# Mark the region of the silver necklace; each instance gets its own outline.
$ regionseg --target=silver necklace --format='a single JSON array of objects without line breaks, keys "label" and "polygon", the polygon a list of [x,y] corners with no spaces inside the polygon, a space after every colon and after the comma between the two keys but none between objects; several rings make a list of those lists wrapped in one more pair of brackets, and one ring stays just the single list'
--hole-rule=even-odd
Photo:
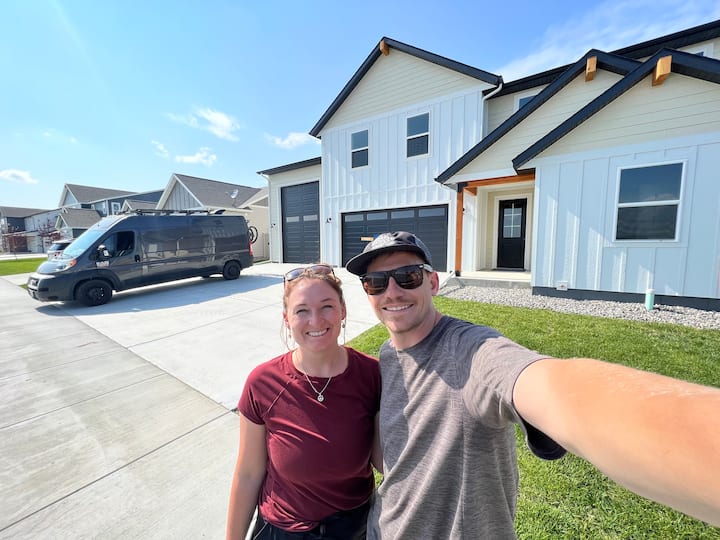
[{"label": "silver necklace", "polygon": [[332,379],[332,376],[328,379],[324,387],[319,391],[317,390],[309,378],[307,374],[303,371],[305,377],[310,386],[317,396],[317,401],[322,403],[325,399],[323,395],[329,384]]}]

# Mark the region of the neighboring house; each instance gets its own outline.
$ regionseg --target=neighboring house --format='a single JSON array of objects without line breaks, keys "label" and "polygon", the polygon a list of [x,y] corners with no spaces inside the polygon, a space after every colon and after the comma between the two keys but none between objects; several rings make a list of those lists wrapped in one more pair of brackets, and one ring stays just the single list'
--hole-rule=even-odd
[{"label": "neighboring house", "polygon": [[55,238],[59,236],[54,229],[54,223],[59,210],[48,210],[0,206],[0,233],[2,237],[0,244],[0,251],[23,252],[33,252],[42,253],[47,249]]},{"label": "neighboring house", "polygon": [[160,199],[163,193],[162,189],[138,193],[121,190],[71,184],[65,184],[60,201],[60,207],[67,208],[80,208],[97,210],[102,217],[121,213],[123,205],[126,200],[141,201],[155,205]]},{"label": "neighboring house", "polygon": [[103,217],[100,212],[94,209],[65,207],[61,209],[56,222],[55,227],[62,238],[73,239],[79,236],[97,222]]},{"label": "neighboring house", "polygon": [[255,258],[268,258],[269,250],[268,188],[259,188],[239,185],[174,173],[171,177],[157,205],[158,210],[205,210],[209,212],[218,212],[243,215],[251,226],[255,227],[258,232],[258,236],[252,247]]},{"label": "neighboring house", "polygon": [[375,235],[386,230],[412,230],[429,243],[436,269],[460,274],[479,270],[510,269],[530,271],[533,293],[636,301],[653,288],[658,302],[720,309],[720,186],[715,175],[720,165],[720,20],[612,52],[591,50],[573,64],[507,83],[494,75],[384,37],[309,133],[322,139],[322,157],[259,172],[269,183],[272,260],[287,262],[326,262],[343,265]]},{"label": "neighboring house", "polygon": [[60,200],[61,211],[54,226],[64,238],[76,238],[95,223],[104,217],[121,213],[127,201],[133,201],[137,205],[147,205],[154,209],[162,194],[162,190],[149,191],[140,193],[121,190],[71,184],[65,184]]}]

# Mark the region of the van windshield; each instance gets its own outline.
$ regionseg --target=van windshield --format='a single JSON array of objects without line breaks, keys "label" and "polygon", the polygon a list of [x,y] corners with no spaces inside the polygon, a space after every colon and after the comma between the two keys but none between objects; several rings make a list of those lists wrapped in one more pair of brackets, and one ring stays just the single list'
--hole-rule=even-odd
[{"label": "van windshield", "polygon": [[97,241],[99,240],[101,236],[107,232],[107,229],[97,229],[93,228],[87,230],[83,233],[68,246],[65,249],[62,255],[62,258],[76,258],[81,255]]}]

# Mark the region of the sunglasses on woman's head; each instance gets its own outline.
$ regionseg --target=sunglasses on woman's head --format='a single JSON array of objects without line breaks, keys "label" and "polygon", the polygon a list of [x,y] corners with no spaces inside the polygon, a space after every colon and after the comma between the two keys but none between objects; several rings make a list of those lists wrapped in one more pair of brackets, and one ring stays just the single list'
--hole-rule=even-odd
[{"label": "sunglasses on woman's head", "polygon": [[332,267],[324,264],[319,264],[306,267],[301,267],[291,270],[284,275],[284,280],[286,282],[292,281],[304,275],[309,274],[334,275]]},{"label": "sunglasses on woman's head", "polygon": [[428,264],[416,264],[402,267],[387,271],[369,272],[360,277],[365,292],[369,295],[375,295],[382,294],[387,288],[391,277],[395,280],[398,286],[404,289],[414,289],[420,286],[423,282],[423,269],[432,272],[433,268]]}]

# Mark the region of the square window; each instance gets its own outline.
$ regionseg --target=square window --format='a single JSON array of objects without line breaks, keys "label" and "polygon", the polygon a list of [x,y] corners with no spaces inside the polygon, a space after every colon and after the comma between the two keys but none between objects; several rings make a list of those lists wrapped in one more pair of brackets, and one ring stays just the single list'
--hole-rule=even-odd
[{"label": "square window", "polygon": [[681,189],[683,168],[682,162],[664,165],[623,169],[620,172],[620,180],[617,211],[616,240],[675,240],[677,236],[677,223]]},{"label": "square window", "polygon": [[407,118],[407,141],[406,145],[407,153],[407,157],[411,157],[421,155],[428,154],[429,150],[429,112],[423,114]]},{"label": "square window", "polygon": [[351,134],[351,168],[357,168],[367,166],[369,162],[369,139],[368,130],[362,130],[364,131],[356,132]]}]

